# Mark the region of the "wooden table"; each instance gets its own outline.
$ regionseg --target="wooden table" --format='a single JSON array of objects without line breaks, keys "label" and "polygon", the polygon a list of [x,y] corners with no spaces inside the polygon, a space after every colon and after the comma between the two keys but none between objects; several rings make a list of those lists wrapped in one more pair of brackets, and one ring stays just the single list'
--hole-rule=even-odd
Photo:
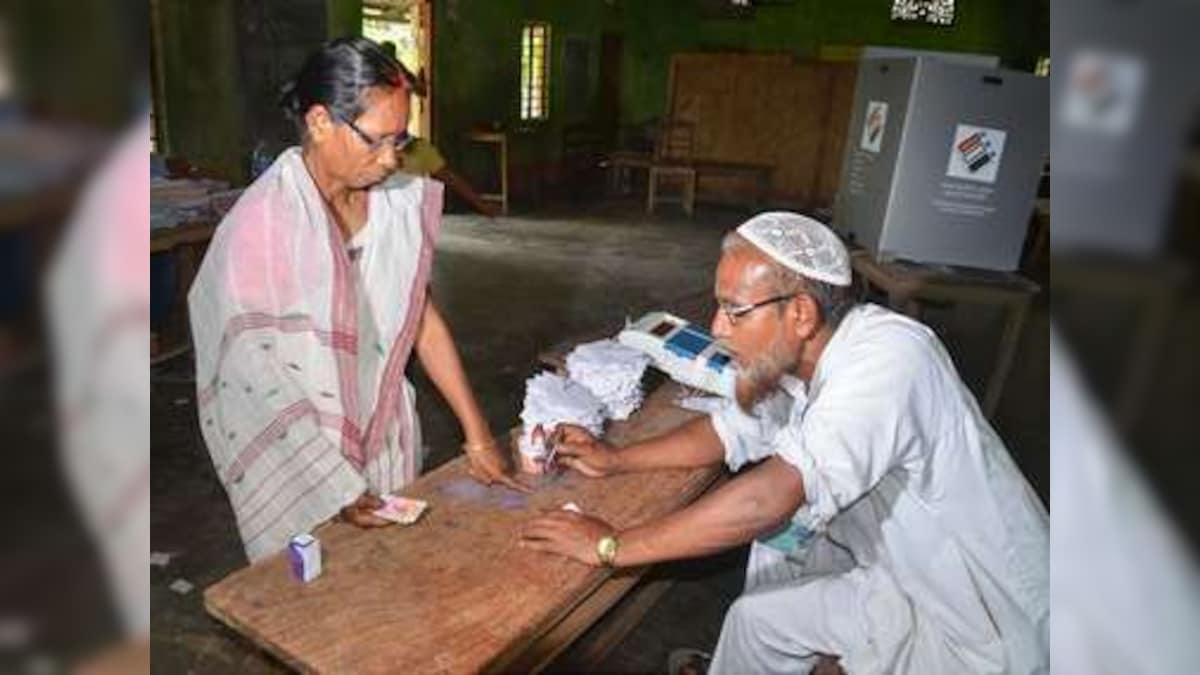
[{"label": "wooden table", "polygon": [[[214,221],[196,221],[172,227],[150,230],[150,255],[165,254],[174,255],[176,262],[177,295],[176,302],[182,313],[177,324],[183,326],[173,331],[179,333],[171,344],[158,346],[152,350],[151,364],[155,365],[187,352],[190,348],[189,331],[187,324],[187,294],[198,270],[199,262],[217,226]],[[154,334],[153,339],[157,345],[158,336]]]},{"label": "wooden table", "polygon": [[878,262],[867,250],[855,249],[850,252],[853,269],[869,283],[887,292],[891,308],[919,319],[923,301],[965,302],[1001,306],[1006,312],[1005,323],[993,368],[987,382],[982,404],[983,412],[989,419],[993,417],[1013,362],[1023,326],[1033,297],[1041,290],[1039,285],[1018,274],[944,266],[924,265],[902,261]]},{"label": "wooden table", "polygon": [[684,210],[689,216],[693,214],[699,179],[704,175],[749,176],[754,179],[756,188],[752,204],[756,208],[764,204],[770,189],[771,179],[774,169],[773,165],[747,162],[736,162],[709,160],[656,160],[650,163],[647,193],[647,213],[653,213],[657,202],[668,201],[659,195],[658,180],[664,177],[672,177],[680,179],[683,185],[680,197],[672,200],[681,202]]},{"label": "wooden table", "polygon": [[467,139],[474,142],[496,145],[497,149],[498,168],[500,185],[500,193],[481,193],[480,197],[486,200],[499,202],[501,206],[501,212],[505,215],[509,214],[508,161],[508,150],[507,133],[498,131],[472,131],[467,134]]},{"label": "wooden table", "polygon": [[[696,167],[689,163],[673,162],[668,163],[655,161],[649,168],[648,179],[646,213],[652,214],[658,202],[675,202],[680,203],[687,216],[693,216],[694,210],[698,173]],[[659,194],[659,182],[660,178],[677,178],[682,182],[681,192],[678,197],[664,197]]]},{"label": "wooden table", "polygon": [[[541,510],[559,508],[568,501],[623,528],[678,509],[704,492],[722,474],[720,467],[666,471],[588,479],[572,472],[543,480],[538,490],[526,499],[506,488],[479,488],[466,476],[461,456],[416,480],[403,494],[431,501],[430,511],[415,525],[363,531],[341,523],[328,523],[315,531],[324,551],[324,574],[308,585],[293,580],[282,552],[238,571],[205,590],[205,604],[210,613],[296,669],[307,672],[402,673],[531,672],[543,668],[637,583],[646,568],[612,571],[517,548],[517,528]],[[663,433],[698,415],[672,405],[680,387],[670,382],[651,394],[643,408],[626,422],[614,424],[606,437],[620,445]]]},{"label": "wooden table", "polygon": [[625,192],[624,188],[630,183],[629,174],[634,170],[644,170],[648,172],[654,161],[652,154],[648,152],[626,151],[615,151],[602,161],[601,166],[608,169],[608,187],[610,195],[617,195]]}]

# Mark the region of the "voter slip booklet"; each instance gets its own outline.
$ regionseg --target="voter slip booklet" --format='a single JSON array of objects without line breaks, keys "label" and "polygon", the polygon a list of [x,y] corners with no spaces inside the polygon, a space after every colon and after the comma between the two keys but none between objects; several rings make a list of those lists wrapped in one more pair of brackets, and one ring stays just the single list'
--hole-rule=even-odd
[{"label": "voter slip booklet", "polygon": [[404,525],[408,525],[416,522],[428,507],[428,503],[424,501],[395,495],[388,495],[383,498],[385,503],[382,507],[374,511],[373,514],[386,520]]}]

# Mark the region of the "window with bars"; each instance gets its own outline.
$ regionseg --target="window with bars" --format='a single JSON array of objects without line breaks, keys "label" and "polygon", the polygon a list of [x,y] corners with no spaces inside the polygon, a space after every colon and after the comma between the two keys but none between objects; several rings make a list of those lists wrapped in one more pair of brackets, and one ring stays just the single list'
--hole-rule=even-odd
[{"label": "window with bars", "polygon": [[521,69],[520,116],[522,120],[544,120],[548,118],[549,98],[549,81],[550,27],[548,23],[538,22],[529,22],[522,28],[521,51]]}]

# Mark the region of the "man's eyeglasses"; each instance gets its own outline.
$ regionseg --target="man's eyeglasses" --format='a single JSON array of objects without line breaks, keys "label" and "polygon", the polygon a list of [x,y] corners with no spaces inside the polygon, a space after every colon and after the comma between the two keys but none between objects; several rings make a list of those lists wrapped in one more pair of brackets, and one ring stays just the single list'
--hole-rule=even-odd
[{"label": "man's eyeglasses", "polygon": [[341,121],[347,125],[367,146],[369,152],[374,153],[386,147],[389,142],[393,145],[396,152],[401,152],[413,138],[405,129],[396,134],[390,134],[375,138],[365,132],[351,120],[341,115],[334,115]]},{"label": "man's eyeglasses", "polygon": [[725,303],[718,303],[719,309],[725,314],[731,325],[736,325],[739,319],[762,307],[763,307],[793,298],[798,294],[793,293],[782,295],[774,296],[758,302],[739,305],[732,305]]}]

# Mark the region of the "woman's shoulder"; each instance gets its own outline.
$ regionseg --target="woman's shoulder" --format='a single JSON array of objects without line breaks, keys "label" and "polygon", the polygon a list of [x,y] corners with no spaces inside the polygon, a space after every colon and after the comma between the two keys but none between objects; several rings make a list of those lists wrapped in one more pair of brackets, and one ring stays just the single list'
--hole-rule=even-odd
[{"label": "woman's shoulder", "polygon": [[297,148],[290,148],[279,155],[271,166],[247,186],[223,218],[218,229],[218,233],[234,230],[261,229],[272,229],[284,225],[292,225],[293,215],[304,210],[298,208],[298,202],[303,200],[301,193],[303,186],[298,182],[303,178],[296,170],[305,170]]}]

